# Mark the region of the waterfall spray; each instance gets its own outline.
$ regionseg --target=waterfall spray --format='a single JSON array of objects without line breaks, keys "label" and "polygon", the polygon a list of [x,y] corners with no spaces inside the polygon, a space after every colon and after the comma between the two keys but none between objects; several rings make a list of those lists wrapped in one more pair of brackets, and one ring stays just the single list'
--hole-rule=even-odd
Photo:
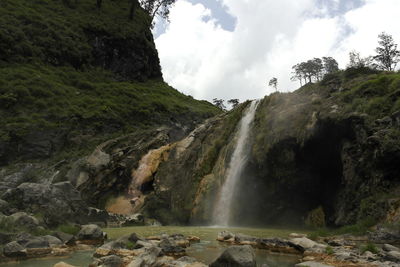
[{"label": "waterfall spray", "polygon": [[219,194],[213,213],[213,221],[214,225],[223,226],[229,226],[234,202],[234,195],[238,182],[241,178],[243,170],[246,165],[248,159],[249,147],[249,136],[251,124],[254,119],[259,100],[254,100],[246,110],[239,124],[239,127],[236,133],[235,139],[237,142],[233,153],[230,160],[226,174],[226,177]]}]

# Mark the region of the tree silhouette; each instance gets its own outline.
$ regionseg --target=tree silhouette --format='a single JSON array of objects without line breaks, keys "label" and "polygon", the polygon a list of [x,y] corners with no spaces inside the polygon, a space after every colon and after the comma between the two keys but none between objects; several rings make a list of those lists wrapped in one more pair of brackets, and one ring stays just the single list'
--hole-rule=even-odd
[{"label": "tree silhouette", "polygon": [[273,77],[274,78],[271,78],[268,84],[269,86],[274,88],[276,92],[277,90],[277,86],[278,82],[277,78]]},{"label": "tree silhouette", "polygon": [[400,52],[397,48],[397,44],[395,44],[393,39],[391,35],[390,35],[383,32],[378,36],[379,40],[378,42],[380,46],[376,48],[376,51],[377,55],[373,57],[377,64],[378,68],[389,71],[394,71],[398,62],[400,61]]},{"label": "tree silhouette", "polygon": [[231,99],[227,101],[229,105],[230,104],[232,107],[233,108],[234,108],[238,106],[240,102],[239,103],[239,99]]},{"label": "tree silhouette", "polygon": [[225,104],[224,106],[224,101],[225,100],[221,99],[214,98],[213,101],[214,105],[223,110],[227,109],[226,108]]}]

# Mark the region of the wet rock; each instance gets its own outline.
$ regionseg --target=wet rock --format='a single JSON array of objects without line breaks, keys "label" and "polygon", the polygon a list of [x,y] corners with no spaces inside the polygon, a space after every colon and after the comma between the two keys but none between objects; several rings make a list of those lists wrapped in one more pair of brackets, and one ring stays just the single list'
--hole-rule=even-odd
[{"label": "wet rock", "polygon": [[60,239],[55,237],[56,236],[47,235],[46,236],[42,236],[41,238],[46,241],[47,241],[50,247],[55,247],[63,245],[63,243]]},{"label": "wet rock", "polygon": [[242,246],[232,246],[225,250],[214,262],[210,264],[210,267],[227,267],[225,266],[234,267],[256,267],[255,254],[251,246],[246,245]]},{"label": "wet rock", "polygon": [[50,246],[48,241],[41,238],[35,238],[29,241],[25,244],[25,248],[46,248],[50,247]]},{"label": "wet rock", "polygon": [[141,254],[128,265],[128,267],[138,267],[151,266],[156,262],[157,258],[161,253],[162,252],[161,248],[155,247],[149,247],[151,248],[146,248],[142,254]]},{"label": "wet rock", "polygon": [[382,227],[378,227],[378,228],[376,231],[372,232],[369,233],[369,239],[375,242],[379,243],[388,242],[388,243],[393,242],[398,242],[396,241],[400,240],[400,231],[395,229],[390,229]]},{"label": "wet rock", "polygon": [[290,240],[293,243],[298,246],[299,246],[305,250],[310,249],[317,245],[317,243],[316,242],[309,239],[305,237],[301,237],[303,238],[294,238]]},{"label": "wet rock", "polygon": [[222,241],[231,240],[229,239],[234,239],[234,236],[236,236],[232,233],[227,231],[223,231],[219,233],[218,232],[217,240]]},{"label": "wet rock", "polygon": [[31,216],[24,212],[18,212],[11,215],[10,216],[16,226],[25,228],[33,230],[39,226],[39,222],[35,217]]},{"label": "wet rock", "polygon": [[162,240],[161,241],[159,244],[160,249],[161,248],[163,253],[167,255],[180,255],[185,253],[185,249],[178,245],[175,241],[171,239],[166,238]]},{"label": "wet rock", "polygon": [[385,258],[386,259],[390,261],[397,262],[395,263],[400,263],[400,252],[398,251],[390,251],[386,253]]},{"label": "wet rock", "polygon": [[4,214],[9,215],[11,207],[10,206],[8,202],[4,200],[0,199],[0,211]]},{"label": "wet rock", "polygon": [[37,238],[32,235],[28,233],[24,232],[21,233],[17,234],[16,238],[15,239],[20,245],[24,246],[29,242]]},{"label": "wet rock", "polygon": [[382,247],[383,250],[387,252],[394,251],[396,251],[400,252],[400,248],[394,246],[389,244],[384,244]]},{"label": "wet rock", "polygon": [[6,233],[0,232],[0,245],[3,245],[8,243],[11,242],[14,236],[14,234],[8,233]]},{"label": "wet rock", "polygon": [[109,256],[102,257],[98,259],[96,259],[92,264],[88,265],[91,267],[95,267],[99,266],[104,267],[119,267],[123,266],[123,261],[121,257],[115,255],[111,255]]},{"label": "wet rock", "polygon": [[290,233],[289,236],[291,238],[301,238],[306,237],[306,234],[294,233]]},{"label": "wet rock", "polygon": [[62,232],[56,232],[52,234],[52,235],[58,239],[64,244],[68,245],[72,245],[75,244],[75,237],[73,235]]},{"label": "wet rock", "polygon": [[12,241],[4,246],[3,250],[3,254],[7,257],[23,257],[27,256],[26,249],[17,242],[16,241]]},{"label": "wet rock", "polygon": [[88,210],[88,221],[91,223],[93,223],[103,227],[107,226],[107,222],[110,218],[110,216],[108,212],[107,211],[91,207],[89,207]]},{"label": "wet rock", "polygon": [[234,236],[234,240],[236,243],[253,242],[257,242],[257,240],[258,238],[252,236],[241,234],[239,233]]},{"label": "wet rock", "polygon": [[323,264],[318,262],[310,261],[306,261],[308,262],[303,262],[295,265],[295,267],[334,267],[334,266]]},{"label": "wet rock", "polygon": [[126,217],[125,221],[122,224],[122,226],[139,226],[144,225],[144,216],[142,214],[138,213]]},{"label": "wet rock", "polygon": [[88,225],[82,225],[81,229],[77,235],[77,240],[82,241],[94,241],[88,243],[103,243],[103,242],[106,238],[106,234],[102,231],[100,227],[94,224],[90,224]]}]

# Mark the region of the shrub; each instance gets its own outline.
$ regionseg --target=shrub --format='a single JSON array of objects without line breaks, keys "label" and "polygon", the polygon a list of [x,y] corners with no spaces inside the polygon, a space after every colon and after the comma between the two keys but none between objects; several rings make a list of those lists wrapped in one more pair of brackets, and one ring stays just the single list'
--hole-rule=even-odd
[{"label": "shrub", "polygon": [[361,247],[361,253],[366,253],[364,252],[369,251],[373,253],[373,254],[377,254],[379,253],[379,249],[377,248],[375,244],[371,243],[367,243],[367,244]]},{"label": "shrub", "polygon": [[334,252],[333,248],[331,246],[327,246],[325,249],[325,251],[328,255],[332,255]]},{"label": "shrub", "polygon": [[325,219],[325,214],[322,207],[320,205],[319,207],[309,212],[306,219],[305,220],[305,224],[308,226],[318,228],[325,227],[326,224]]},{"label": "shrub", "polygon": [[68,234],[75,235],[80,231],[80,228],[78,226],[69,224],[62,224],[64,225],[59,225],[57,228],[57,230]]}]

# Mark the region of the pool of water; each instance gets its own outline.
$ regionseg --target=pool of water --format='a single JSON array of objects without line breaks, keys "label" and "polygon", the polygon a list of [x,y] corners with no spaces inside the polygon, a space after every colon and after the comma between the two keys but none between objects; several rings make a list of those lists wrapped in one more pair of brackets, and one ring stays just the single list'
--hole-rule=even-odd
[{"label": "pool of water", "polygon": [[[174,226],[156,227],[146,227],[141,227],[107,228],[103,230],[107,232],[109,239],[116,239],[127,234],[136,233],[141,236],[145,237],[153,235],[158,235],[163,233],[170,234],[179,233],[185,235],[194,235],[201,238],[201,242],[193,244],[187,249],[187,254],[206,264],[213,262],[228,246],[228,245],[216,241],[217,235],[220,231],[227,230],[236,233],[240,233],[260,237],[286,237],[293,232],[300,232],[305,233],[304,231],[291,229],[253,228],[228,228],[206,227],[178,227]],[[88,266],[93,260],[93,251],[78,251],[66,257],[59,257],[40,259],[35,259],[12,263],[0,264],[0,267],[6,266],[15,267],[51,267],[58,262],[62,261],[75,266]],[[260,266],[265,263],[272,267],[293,267],[300,260],[299,256],[291,255],[268,253],[267,251],[256,249],[256,255],[257,265]]]},{"label": "pool of water", "polygon": [[95,251],[77,251],[65,257],[56,257],[41,259],[33,259],[17,262],[8,263],[0,264],[0,267],[6,266],[13,267],[54,267],[52,266],[61,261],[65,262],[71,265],[84,267],[89,265],[93,260],[92,256]]},{"label": "pool of water", "polygon": [[[191,235],[197,236],[201,239],[201,243],[193,244],[187,249],[187,254],[195,258],[204,263],[209,264],[215,260],[229,245],[216,241],[218,233],[224,230],[230,231],[234,233],[240,233],[260,237],[278,237],[287,238],[290,233],[297,232],[306,233],[302,230],[296,229],[262,228],[229,228],[207,227],[180,227],[176,226],[154,227],[137,227],[111,228],[104,229],[107,233],[110,239],[115,239],[131,233],[136,233],[141,236],[145,237],[153,235],[158,235],[162,233],[171,234],[178,233],[186,236]],[[272,253],[262,250],[255,250],[257,263],[260,266],[265,263],[272,267],[291,267],[298,263],[301,257],[295,255],[291,255]]]}]

